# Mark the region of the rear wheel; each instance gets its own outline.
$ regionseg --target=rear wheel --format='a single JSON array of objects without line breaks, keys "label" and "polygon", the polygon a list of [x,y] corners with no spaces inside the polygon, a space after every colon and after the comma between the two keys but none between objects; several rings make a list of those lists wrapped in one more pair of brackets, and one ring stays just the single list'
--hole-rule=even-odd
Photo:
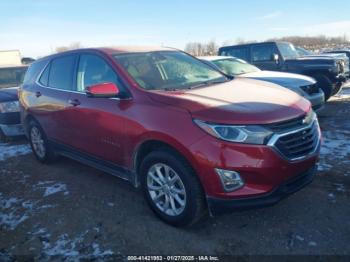
[{"label": "rear wheel", "polygon": [[43,130],[37,122],[33,121],[32,120],[29,124],[29,128],[28,132],[29,136],[29,141],[33,152],[35,156],[40,162],[44,163],[48,163],[53,161],[56,157],[56,155],[52,147],[49,143],[45,134]]},{"label": "rear wheel", "polygon": [[166,149],[152,152],[146,156],[142,163],[140,168],[143,190],[146,199],[151,208],[159,218],[168,223],[175,226],[188,226],[195,223],[207,213],[204,195],[201,185],[192,169],[183,158],[174,152]]},{"label": "rear wheel", "polygon": [[322,89],[325,95],[325,101],[326,101],[330,98],[332,94],[333,84],[331,80],[325,75],[321,74],[316,74],[318,75],[313,76],[317,82],[318,87]]}]

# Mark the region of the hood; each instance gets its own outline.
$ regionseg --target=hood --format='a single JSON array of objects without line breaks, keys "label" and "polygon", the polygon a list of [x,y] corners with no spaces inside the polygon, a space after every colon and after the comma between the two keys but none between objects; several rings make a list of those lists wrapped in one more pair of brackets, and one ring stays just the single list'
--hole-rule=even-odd
[{"label": "hood", "polygon": [[307,55],[304,57],[314,57],[318,58],[319,57],[327,57],[325,58],[329,57],[334,58],[345,59],[347,57],[346,54],[343,54],[339,53],[341,54],[323,53],[321,54],[317,54]]},{"label": "hood", "polygon": [[334,61],[338,61],[343,59],[335,57],[327,56],[323,56],[311,55],[309,56],[304,56],[293,59],[288,59],[284,62],[289,62],[289,63],[293,62],[296,63],[315,64],[325,64],[334,65]]},{"label": "hood", "polygon": [[265,124],[278,122],[288,120],[303,115],[310,110],[310,103],[302,97],[291,91],[274,84],[266,82],[244,78],[236,78],[228,82],[207,87],[190,90],[174,91],[155,91],[149,92],[151,99],[166,104],[182,108],[190,112],[193,118],[220,124]]},{"label": "hood", "polygon": [[0,102],[5,102],[18,100],[18,96],[17,93],[18,87],[12,87],[10,88],[4,88],[0,89]]},{"label": "hood", "polygon": [[259,80],[266,81],[283,86],[284,87],[290,87],[297,88],[301,86],[305,86],[315,84],[316,82],[313,78],[306,76],[298,74],[287,73],[271,71],[259,71],[257,72],[253,72],[241,75],[239,76],[241,77],[245,77]]}]

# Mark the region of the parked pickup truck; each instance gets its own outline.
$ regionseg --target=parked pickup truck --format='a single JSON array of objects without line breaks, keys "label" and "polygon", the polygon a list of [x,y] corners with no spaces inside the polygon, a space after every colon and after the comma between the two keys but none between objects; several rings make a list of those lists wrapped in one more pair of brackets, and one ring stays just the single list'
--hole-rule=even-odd
[{"label": "parked pickup truck", "polygon": [[326,101],[333,95],[339,92],[344,82],[346,82],[346,77],[347,73],[345,68],[342,64],[342,60],[335,57],[301,57],[292,43],[284,42],[263,42],[261,43],[257,43],[229,46],[221,47],[219,50],[219,55],[228,56],[232,56],[240,58],[258,67],[263,70],[280,71],[303,74],[310,76],[317,80],[318,85],[324,92]]},{"label": "parked pickup truck", "polygon": [[345,75],[348,79],[350,75],[350,65],[349,61],[350,55],[350,51],[348,56],[345,50],[344,52],[341,51],[331,51],[319,53],[317,54],[311,51],[300,47],[296,47],[296,49],[300,55],[300,56],[315,57],[329,57],[334,58],[341,59],[345,68],[344,71],[345,71]]}]

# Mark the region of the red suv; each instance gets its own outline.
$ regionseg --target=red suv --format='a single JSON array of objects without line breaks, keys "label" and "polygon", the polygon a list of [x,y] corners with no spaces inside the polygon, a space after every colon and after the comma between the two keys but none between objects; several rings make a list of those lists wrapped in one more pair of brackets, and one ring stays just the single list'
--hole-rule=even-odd
[{"label": "red suv", "polygon": [[58,155],[67,156],[127,180],[137,187],[141,186],[152,210],[164,221],[179,226],[192,224],[207,213],[214,214],[226,210],[271,204],[307,185],[313,178],[320,145],[320,130],[316,116],[311,109],[309,102],[291,91],[270,83],[248,79],[231,79],[197,59],[181,51],[167,48],[120,48],[81,49],[53,55],[38,60],[30,66],[19,94],[21,105],[21,117],[34,154],[38,160],[45,163],[53,160]]}]

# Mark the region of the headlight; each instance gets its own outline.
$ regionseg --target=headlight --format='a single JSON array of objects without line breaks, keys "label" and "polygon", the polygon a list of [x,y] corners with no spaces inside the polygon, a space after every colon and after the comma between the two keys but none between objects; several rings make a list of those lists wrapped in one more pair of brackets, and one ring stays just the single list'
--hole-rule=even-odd
[{"label": "headlight", "polygon": [[240,143],[253,144],[266,144],[269,139],[273,133],[269,130],[261,126],[251,125],[244,126],[224,125],[220,125],[209,123],[199,120],[195,119],[194,121],[198,126],[209,134],[217,138],[227,141]]},{"label": "headlight", "polygon": [[4,113],[13,112],[19,112],[19,102],[17,101],[12,101],[10,102],[6,102],[0,103],[0,112]]}]

